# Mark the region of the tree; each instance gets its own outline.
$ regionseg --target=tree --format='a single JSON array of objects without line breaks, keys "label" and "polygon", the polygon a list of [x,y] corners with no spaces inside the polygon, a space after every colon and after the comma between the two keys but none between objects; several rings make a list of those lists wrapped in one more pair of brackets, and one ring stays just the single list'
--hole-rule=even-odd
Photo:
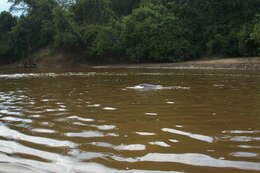
[{"label": "tree", "polygon": [[65,50],[66,49],[72,51],[73,48],[77,48],[80,47],[81,40],[81,36],[79,32],[79,29],[77,25],[74,21],[72,17],[72,15],[69,11],[65,11],[60,8],[56,8],[54,12],[55,17],[54,18],[55,35],[54,42],[54,46],[57,48]]},{"label": "tree", "polygon": [[78,0],[73,6],[72,4],[71,10],[74,15],[74,20],[80,25],[88,25],[92,24],[99,25],[103,25],[109,23],[113,19],[114,15],[110,7],[110,1],[108,0]]},{"label": "tree", "polygon": [[10,36],[9,36],[12,29],[16,24],[17,23],[17,19],[10,13],[5,11],[1,13],[0,14],[0,52],[0,62],[4,63],[8,63],[12,62],[15,58],[16,55],[14,51],[13,53],[13,46],[10,41]]},{"label": "tree", "polygon": [[111,5],[113,10],[119,18],[120,17],[125,16],[131,14],[133,9],[137,8],[139,6],[140,2],[140,0],[111,0]]},{"label": "tree", "polygon": [[149,6],[145,6],[141,8],[134,10],[132,14],[124,19],[125,26],[125,30],[123,34],[124,39],[124,43],[126,47],[127,53],[134,61],[140,62],[157,61],[163,62],[164,61],[177,61],[182,59],[193,58],[197,53],[196,46],[193,44],[191,39],[189,39],[190,35],[188,30],[184,28],[179,18],[178,18],[173,14],[168,12],[167,8],[164,6],[156,6],[153,5]]}]

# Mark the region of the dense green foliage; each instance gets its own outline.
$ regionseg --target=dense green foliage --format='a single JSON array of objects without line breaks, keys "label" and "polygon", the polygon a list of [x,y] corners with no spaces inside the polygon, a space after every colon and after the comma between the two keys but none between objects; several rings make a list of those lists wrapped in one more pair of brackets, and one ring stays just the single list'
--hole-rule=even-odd
[{"label": "dense green foliage", "polygon": [[121,61],[130,62],[169,62],[192,59],[202,56],[256,56],[260,50],[260,0],[161,0],[8,0],[13,4],[10,10],[19,10],[23,14],[17,18],[7,11],[0,14],[0,62],[9,63],[22,58],[30,57],[32,53],[36,52],[40,49],[48,47],[55,51],[65,51],[74,52],[91,61],[107,61],[112,59],[115,62]]}]

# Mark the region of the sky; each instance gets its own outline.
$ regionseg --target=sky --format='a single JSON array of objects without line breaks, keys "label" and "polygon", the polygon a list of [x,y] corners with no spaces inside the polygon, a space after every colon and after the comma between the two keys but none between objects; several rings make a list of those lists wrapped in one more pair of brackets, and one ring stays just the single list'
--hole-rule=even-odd
[{"label": "sky", "polygon": [[10,6],[10,5],[7,1],[9,0],[0,0],[0,12],[4,11],[4,10],[8,11]]}]

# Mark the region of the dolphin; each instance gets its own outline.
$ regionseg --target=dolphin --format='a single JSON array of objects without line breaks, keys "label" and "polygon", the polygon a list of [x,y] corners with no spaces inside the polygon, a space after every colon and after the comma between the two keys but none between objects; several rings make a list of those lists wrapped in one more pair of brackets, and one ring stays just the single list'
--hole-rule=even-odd
[{"label": "dolphin", "polygon": [[161,85],[156,85],[152,84],[142,83],[143,84],[139,84],[132,87],[126,87],[129,89],[145,90],[153,90],[168,89],[183,89],[187,90],[185,89],[190,89],[190,87],[174,86],[171,86],[165,87]]},{"label": "dolphin", "polygon": [[136,85],[144,89],[160,89],[163,87],[160,85],[156,85],[143,83],[143,84]]},{"label": "dolphin", "polygon": [[127,87],[127,88],[131,89],[135,89],[148,90],[161,89],[164,88],[160,85],[157,85],[142,83],[144,84],[140,84],[132,87]]}]

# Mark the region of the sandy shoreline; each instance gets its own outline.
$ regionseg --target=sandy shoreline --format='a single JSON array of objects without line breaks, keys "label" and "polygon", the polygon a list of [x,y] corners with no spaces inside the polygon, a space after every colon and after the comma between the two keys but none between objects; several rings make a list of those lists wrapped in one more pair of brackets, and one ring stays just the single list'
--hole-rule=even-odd
[{"label": "sandy shoreline", "polygon": [[[72,68],[76,67],[83,68],[97,68],[95,69],[104,68],[132,68],[159,69],[221,69],[254,70],[260,70],[260,57],[253,57],[249,58],[229,58],[207,59],[202,59],[191,61],[172,63],[156,63],[134,64],[123,64],[101,65],[92,65],[83,63],[81,64],[77,63],[73,63],[64,61],[60,63],[58,61],[48,62],[49,63],[39,61],[38,63],[37,61],[37,68],[41,69],[54,68]],[[10,64],[12,65],[0,66],[0,70],[4,72],[4,69],[11,69],[18,68],[20,69],[24,67],[19,64]]]},{"label": "sandy shoreline", "polygon": [[254,57],[250,58],[234,58],[214,59],[203,59],[192,61],[181,62],[175,63],[156,63],[150,64],[152,63],[144,64],[136,64],[116,65],[93,66],[93,68],[145,68],[150,69],[148,68],[155,69],[229,69],[250,70],[260,70],[260,57]]}]

